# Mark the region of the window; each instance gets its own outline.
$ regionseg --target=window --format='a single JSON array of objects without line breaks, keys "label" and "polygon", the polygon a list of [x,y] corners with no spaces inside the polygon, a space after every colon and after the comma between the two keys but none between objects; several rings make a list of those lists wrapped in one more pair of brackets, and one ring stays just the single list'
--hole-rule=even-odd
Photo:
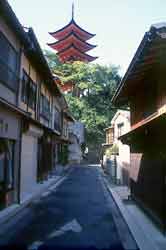
[{"label": "window", "polygon": [[63,134],[66,138],[68,135],[68,129],[67,122],[64,121],[63,126]]},{"label": "window", "polygon": [[106,143],[109,144],[113,144],[114,136],[114,128],[110,127],[112,128],[109,128],[106,132]]},{"label": "window", "polygon": [[14,141],[5,139],[4,138],[0,138],[0,190],[9,190],[13,188],[14,186]]},{"label": "window", "polygon": [[54,107],[54,129],[60,131],[61,129],[61,112],[58,111],[56,107]]},{"label": "window", "polygon": [[36,106],[36,102],[37,88],[36,84],[35,84],[24,70],[23,69],[22,85],[22,89],[21,98],[24,103],[28,105],[31,109],[35,110]]},{"label": "window", "polygon": [[40,113],[45,119],[49,120],[50,118],[50,103],[47,97],[42,94],[41,93],[40,106]]},{"label": "window", "polygon": [[35,83],[31,80],[29,82],[29,103],[28,103],[31,109],[35,110],[36,106],[36,101],[37,87]]},{"label": "window", "polygon": [[123,129],[124,123],[121,123],[117,125],[118,129],[118,137],[120,137],[122,135],[123,131]]},{"label": "window", "polygon": [[11,90],[16,91],[17,89],[18,83],[17,70],[18,60],[18,56],[16,51],[9,42],[2,32],[0,32],[0,81],[9,87]]},{"label": "window", "polygon": [[22,90],[21,97],[22,101],[26,104],[28,104],[28,92],[29,78],[25,71],[23,70],[22,85]]}]

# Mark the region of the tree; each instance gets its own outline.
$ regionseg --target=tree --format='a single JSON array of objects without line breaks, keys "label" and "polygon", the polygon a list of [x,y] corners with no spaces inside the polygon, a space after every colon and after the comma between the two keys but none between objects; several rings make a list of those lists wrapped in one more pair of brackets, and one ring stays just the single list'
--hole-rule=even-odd
[{"label": "tree", "polygon": [[90,148],[96,152],[100,150],[101,145],[105,140],[105,135],[104,128],[108,127],[112,118],[116,111],[115,107],[111,104],[111,100],[116,88],[120,81],[120,77],[118,73],[118,68],[112,65],[106,66],[101,65],[97,64],[88,64],[81,62],[77,62],[62,64],[58,61],[56,55],[49,52],[48,57],[46,52],[45,54],[47,58],[49,64],[54,74],[58,74],[63,84],[72,81],[75,87],[79,89],[79,96],[69,92],[66,96],[69,106],[75,118],[76,119],[84,123],[86,128],[86,134],[87,144]]}]

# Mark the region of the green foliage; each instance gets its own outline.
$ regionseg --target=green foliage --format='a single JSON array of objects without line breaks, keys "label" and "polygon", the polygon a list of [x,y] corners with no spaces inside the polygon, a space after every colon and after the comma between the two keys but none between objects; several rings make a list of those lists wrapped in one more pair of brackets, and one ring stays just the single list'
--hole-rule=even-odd
[{"label": "green foliage", "polygon": [[109,158],[113,155],[118,155],[119,153],[119,148],[117,144],[115,144],[110,148],[106,149],[105,153],[108,158]]},{"label": "green foliage", "polygon": [[45,54],[53,72],[59,76],[61,80],[64,84],[71,81],[79,90],[79,96],[72,93],[66,95],[67,100],[70,108],[76,120],[78,120],[84,123],[86,127],[86,139],[88,147],[95,148],[99,148],[105,140],[105,135],[104,128],[110,125],[110,122],[116,110],[111,103],[111,99],[114,93],[116,88],[120,81],[120,77],[118,73],[118,68],[112,65],[105,66],[97,64],[88,64],[81,62],[76,62],[72,63],[60,64],[57,60],[57,56],[49,53],[47,57],[47,51]]}]

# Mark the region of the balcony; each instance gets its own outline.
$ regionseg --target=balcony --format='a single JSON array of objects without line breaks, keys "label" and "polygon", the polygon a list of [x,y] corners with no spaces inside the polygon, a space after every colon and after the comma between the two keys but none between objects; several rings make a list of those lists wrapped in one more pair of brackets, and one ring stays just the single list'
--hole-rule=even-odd
[{"label": "balcony", "polygon": [[61,127],[60,123],[59,123],[56,121],[54,121],[54,130],[59,131],[57,132],[61,132]]},{"label": "balcony", "polygon": [[106,129],[106,144],[109,144],[110,145],[114,143],[114,128],[112,127],[110,127]]},{"label": "balcony", "polygon": [[6,65],[0,58],[0,82],[5,85],[14,92],[16,92],[18,88],[19,79],[15,72],[12,71],[8,65]]},{"label": "balcony", "polygon": [[44,119],[48,121],[50,120],[50,112],[44,111],[44,109],[41,113],[40,111],[40,116]]},{"label": "balcony", "polygon": [[106,138],[106,144],[111,144],[109,145],[113,144],[114,140],[114,137],[112,135],[108,135]]}]

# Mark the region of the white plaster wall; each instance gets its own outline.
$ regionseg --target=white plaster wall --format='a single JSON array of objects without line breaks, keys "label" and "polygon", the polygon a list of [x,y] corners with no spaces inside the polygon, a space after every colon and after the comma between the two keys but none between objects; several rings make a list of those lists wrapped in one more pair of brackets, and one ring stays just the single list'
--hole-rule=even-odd
[{"label": "white plaster wall", "polygon": [[83,143],[85,139],[84,137],[84,133],[85,127],[84,129],[84,124],[80,122],[72,122],[70,123],[69,124],[69,133],[73,133],[78,139],[80,144],[81,144]]},{"label": "white plaster wall", "polygon": [[113,119],[112,120],[111,124],[113,125],[114,129],[114,144],[117,144],[119,148],[119,155],[116,157],[117,161],[117,179],[121,181],[122,183],[122,168],[125,168],[126,165],[130,165],[130,148],[129,146],[122,143],[118,138],[118,124],[123,123],[124,125],[122,131],[122,135],[130,131],[130,115],[129,111],[118,110]]},{"label": "white plaster wall", "polygon": [[17,140],[19,137],[19,130],[20,132],[19,125],[19,116],[18,116],[14,113],[0,106],[0,122],[1,120],[6,127],[7,125],[7,130],[3,128],[0,128],[0,137],[4,138],[8,138]]},{"label": "white plaster wall", "polygon": [[119,156],[116,156],[117,166],[117,171],[116,169],[117,173],[116,171],[117,177],[116,175],[117,180],[121,180],[122,176],[122,170],[121,172],[122,168],[122,162],[120,154]]},{"label": "white plaster wall", "polygon": [[80,163],[82,159],[82,154],[81,145],[84,141],[84,124],[80,122],[70,122],[69,125],[69,131],[70,139],[72,140],[72,144],[69,144],[69,162],[74,161]]},{"label": "white plaster wall", "polygon": [[124,123],[124,125],[122,131],[122,135],[130,131],[130,115],[129,111],[119,111],[119,109],[112,120],[111,124],[113,125],[114,129],[114,138],[115,142],[118,141],[118,124],[123,123]]},{"label": "white plaster wall", "polygon": [[21,200],[24,200],[28,194],[32,193],[33,192],[33,188],[37,185],[36,177],[37,179],[37,137],[34,137],[30,135],[24,134],[23,133],[22,140],[22,144],[21,163]]},{"label": "white plaster wall", "polygon": [[69,163],[73,161],[79,163],[81,162],[82,158],[82,156],[81,145],[79,144],[76,136],[72,134],[71,136],[70,134],[70,138],[72,141],[71,145],[70,143],[68,147],[69,153],[69,158],[68,156],[69,162]]}]

